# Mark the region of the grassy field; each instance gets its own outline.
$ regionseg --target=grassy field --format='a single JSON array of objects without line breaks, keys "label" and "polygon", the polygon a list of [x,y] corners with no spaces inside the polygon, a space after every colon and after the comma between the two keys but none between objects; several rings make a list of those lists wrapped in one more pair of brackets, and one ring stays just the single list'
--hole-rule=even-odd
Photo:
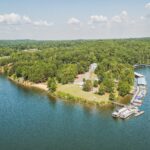
[{"label": "grassy field", "polygon": [[110,95],[106,94],[102,96],[101,96],[97,94],[95,94],[91,92],[87,92],[83,91],[81,87],[77,85],[72,84],[68,84],[64,85],[59,84],[57,90],[59,92],[61,92],[72,95],[72,96],[81,98],[85,99],[89,101],[93,101],[98,102],[102,101],[107,103],[109,98],[109,96]]}]

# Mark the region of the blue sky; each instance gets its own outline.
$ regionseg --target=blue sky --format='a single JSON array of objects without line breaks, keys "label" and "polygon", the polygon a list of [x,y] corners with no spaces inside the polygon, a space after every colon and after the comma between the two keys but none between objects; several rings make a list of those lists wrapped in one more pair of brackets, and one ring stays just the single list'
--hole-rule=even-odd
[{"label": "blue sky", "polygon": [[31,39],[48,40],[81,39],[89,39],[122,38],[141,37],[145,37],[150,36],[150,28],[149,30],[150,22],[150,0],[0,0],[0,39]]}]

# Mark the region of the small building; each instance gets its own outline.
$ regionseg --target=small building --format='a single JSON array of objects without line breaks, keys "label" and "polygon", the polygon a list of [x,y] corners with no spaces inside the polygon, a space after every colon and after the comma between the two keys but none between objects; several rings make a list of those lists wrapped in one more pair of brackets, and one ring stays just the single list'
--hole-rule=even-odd
[{"label": "small building", "polygon": [[91,63],[89,70],[93,72],[95,71],[97,67],[97,63],[93,63],[92,65]]},{"label": "small building", "polygon": [[146,86],[147,85],[146,81],[144,77],[141,77],[137,79],[137,82],[138,86]]},{"label": "small building", "polygon": [[147,85],[146,80],[144,76],[145,75],[140,74],[136,72],[134,72],[135,77],[137,81],[137,85],[140,86],[146,86]]}]

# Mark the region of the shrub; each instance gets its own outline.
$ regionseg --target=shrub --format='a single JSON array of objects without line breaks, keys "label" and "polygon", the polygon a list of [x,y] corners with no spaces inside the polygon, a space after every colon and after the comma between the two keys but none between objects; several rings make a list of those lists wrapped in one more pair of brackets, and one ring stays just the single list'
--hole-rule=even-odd
[{"label": "shrub", "polygon": [[96,79],[93,84],[94,87],[98,87],[98,81]]},{"label": "shrub", "polygon": [[91,80],[86,80],[83,86],[83,90],[86,91],[91,91],[93,86],[92,87],[92,83]]},{"label": "shrub", "polygon": [[111,92],[109,96],[109,100],[110,100],[114,101],[115,100],[115,96],[114,93]]},{"label": "shrub", "polygon": [[105,87],[103,83],[101,83],[99,89],[98,94],[100,95],[104,95],[105,93]]}]

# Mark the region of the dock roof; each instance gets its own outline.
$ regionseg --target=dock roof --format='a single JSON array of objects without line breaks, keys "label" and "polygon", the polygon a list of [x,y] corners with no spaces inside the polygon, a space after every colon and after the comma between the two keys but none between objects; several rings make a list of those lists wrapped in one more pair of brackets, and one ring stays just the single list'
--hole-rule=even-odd
[{"label": "dock roof", "polygon": [[143,77],[145,76],[136,72],[134,72],[134,75],[137,77]]},{"label": "dock roof", "polygon": [[142,78],[138,78],[138,79],[137,82],[138,80],[138,85],[147,85],[146,81],[144,77],[140,77]]}]

